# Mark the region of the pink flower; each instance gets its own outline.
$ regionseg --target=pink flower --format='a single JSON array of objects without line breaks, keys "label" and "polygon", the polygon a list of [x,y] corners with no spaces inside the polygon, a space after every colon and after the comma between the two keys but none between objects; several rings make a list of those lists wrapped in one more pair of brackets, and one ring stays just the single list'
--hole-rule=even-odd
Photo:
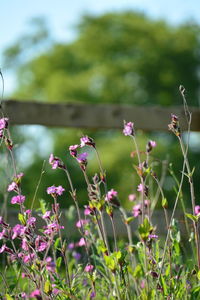
[{"label": "pink flower", "polygon": [[26,229],[23,225],[19,224],[17,224],[13,227],[12,231],[13,231],[12,239],[15,239],[16,237],[24,235]]},{"label": "pink flower", "polygon": [[62,186],[55,187],[54,185],[52,186],[47,188],[47,194],[58,195],[62,195],[65,190]]},{"label": "pink flower", "polygon": [[40,296],[41,294],[39,290],[37,289],[33,291],[30,295],[31,299],[32,298],[36,296]]},{"label": "pink flower", "polygon": [[195,215],[199,215],[200,213],[200,205],[196,205],[195,208]]},{"label": "pink flower", "polygon": [[84,246],[86,245],[85,240],[83,237],[79,240],[78,245],[81,246],[79,247]]},{"label": "pink flower", "polygon": [[133,206],[133,215],[134,217],[138,217],[141,213],[141,204],[136,204],[138,205]]},{"label": "pink flower", "polygon": [[82,219],[80,220],[76,223],[76,227],[79,228],[80,228],[85,225],[90,221],[88,220]]},{"label": "pink flower", "polygon": [[132,202],[136,200],[136,195],[134,194],[129,194],[128,198],[130,202]]},{"label": "pink flower", "polygon": [[1,118],[0,121],[0,129],[4,129],[8,127],[8,120],[10,119],[6,118]]},{"label": "pink flower", "polygon": [[23,250],[28,251],[29,250],[29,246],[26,239],[24,237],[22,240],[22,245],[21,246]]},{"label": "pink flower", "polygon": [[4,238],[8,238],[7,233],[6,235],[6,231],[5,227],[2,231],[1,233],[0,231],[0,240]]},{"label": "pink flower", "polygon": [[80,147],[83,147],[87,145],[87,146],[91,146],[95,148],[95,144],[93,139],[87,136],[83,136],[83,138],[82,136],[80,140],[81,142]]},{"label": "pink flower", "polygon": [[33,260],[35,257],[35,253],[32,253],[30,254],[22,256],[24,257],[22,258],[24,263],[28,263],[28,262]]},{"label": "pink flower", "polygon": [[89,264],[85,267],[84,271],[85,269],[85,272],[91,272],[94,268],[94,266]]},{"label": "pink flower", "polygon": [[65,190],[61,185],[57,187],[56,193],[61,196]]},{"label": "pink flower", "polygon": [[18,196],[13,196],[11,200],[11,204],[22,204],[25,200],[25,196],[21,195],[16,195]]},{"label": "pink flower", "polygon": [[80,146],[76,144],[77,145],[72,145],[69,147],[70,155],[74,157],[78,156],[77,155],[77,148]]},{"label": "pink flower", "polygon": [[12,182],[8,187],[7,191],[9,192],[12,191],[17,191],[18,186],[17,186],[16,182]]},{"label": "pink flower", "polygon": [[49,219],[50,217],[51,211],[46,211],[44,215],[41,217],[44,219]]},{"label": "pink flower", "polygon": [[150,140],[147,145],[146,147],[146,151],[149,153],[152,149],[156,147],[156,142],[151,140]]},{"label": "pink flower", "polygon": [[49,160],[49,164],[52,165],[52,169],[56,169],[58,168],[65,169],[65,165],[64,164],[58,157],[56,157],[52,154],[50,154]]},{"label": "pink flower", "polygon": [[134,134],[134,123],[130,122],[126,123],[124,120],[124,127],[123,132],[125,136],[134,136],[135,132]]},{"label": "pink flower", "polygon": [[138,186],[137,191],[142,192],[143,194],[144,190],[144,186],[141,182]]},{"label": "pink flower", "polygon": [[119,207],[120,205],[120,204],[117,198],[118,192],[113,189],[109,190],[111,191],[108,191],[105,197],[105,200],[114,205]]},{"label": "pink flower", "polygon": [[92,210],[90,207],[91,206],[83,206],[85,207],[84,212],[85,217],[86,216],[92,214],[93,211]]},{"label": "pink flower", "polygon": [[27,224],[29,225],[34,226],[36,222],[36,218],[34,217],[30,217],[29,219],[28,217]]},{"label": "pink flower", "polygon": [[47,270],[51,272],[55,272],[55,268],[56,266],[54,262],[54,260],[53,262],[51,257],[47,257],[46,260],[46,266]]},{"label": "pink flower", "polygon": [[38,252],[42,252],[43,251],[47,248],[48,244],[45,242],[41,242],[38,248],[37,249]]}]

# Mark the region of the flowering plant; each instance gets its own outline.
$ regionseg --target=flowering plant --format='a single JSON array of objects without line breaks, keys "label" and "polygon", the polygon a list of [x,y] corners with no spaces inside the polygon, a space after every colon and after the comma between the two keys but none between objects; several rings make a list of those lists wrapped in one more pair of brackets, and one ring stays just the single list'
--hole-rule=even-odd
[{"label": "flowering plant", "polygon": [[[60,169],[69,182],[70,192],[67,187],[53,185],[46,188],[46,201],[41,201],[37,212],[25,206],[28,195],[23,195],[23,173],[17,173],[13,153],[13,145],[9,131],[9,118],[0,118],[1,139],[11,155],[14,173],[7,189],[10,201],[19,211],[18,216],[18,223],[13,226],[8,223],[5,216],[0,216],[0,251],[3,267],[0,272],[1,281],[0,286],[0,298],[9,300],[16,299],[37,299],[41,300],[54,299],[128,299],[197,299],[200,295],[199,281],[200,275],[200,256],[198,222],[200,215],[200,206],[196,204],[191,171],[186,149],[182,139],[178,116],[172,114],[169,128],[177,137],[184,158],[180,181],[177,185],[177,193],[174,203],[174,207],[171,217],[168,212],[168,202],[162,187],[162,182],[155,173],[153,161],[151,154],[156,146],[156,142],[151,140],[146,143],[146,151],[140,152],[136,140],[136,131],[132,122],[124,122],[123,135],[132,139],[137,156],[137,163],[135,167],[140,182],[136,191],[129,195],[129,200],[132,205],[132,210],[128,213],[122,208],[119,193],[113,188],[108,188],[109,183],[102,165],[95,141],[87,136],[81,137],[80,143],[69,147],[70,154],[77,164],[85,179],[88,193],[88,202],[82,214],[79,207],[80,203],[66,163],[52,153],[48,161],[53,170]],[[191,195],[192,213],[188,212],[183,208],[189,246],[194,259],[188,262],[182,253],[183,249],[180,229],[174,215],[181,193],[183,179],[188,179]],[[68,191],[73,200],[77,215],[74,226],[79,233],[79,239],[68,240],[69,228],[62,222],[59,202],[60,195],[66,195]],[[157,233],[157,228],[152,219],[158,201],[162,203],[165,219],[166,234],[164,241]],[[94,151],[99,165],[99,169],[92,179],[88,177],[87,170],[90,158],[87,150],[88,146]],[[127,238],[123,241],[118,238],[116,227],[116,220],[117,212],[119,213],[127,232]],[[104,223],[107,217],[112,231],[112,241],[108,237],[108,229]],[[153,195],[149,183],[153,181],[158,189]],[[132,232],[132,223],[138,224],[137,232]],[[185,102],[184,90],[180,91]],[[8,276],[12,269],[12,281]],[[188,226],[191,221],[192,227]],[[186,111],[188,117],[190,112]]]}]

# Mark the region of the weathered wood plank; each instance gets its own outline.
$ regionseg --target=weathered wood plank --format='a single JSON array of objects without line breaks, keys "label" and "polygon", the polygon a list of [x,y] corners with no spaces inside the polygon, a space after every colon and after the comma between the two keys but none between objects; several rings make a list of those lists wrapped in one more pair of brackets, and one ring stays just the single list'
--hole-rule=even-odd
[{"label": "weathered wood plank", "polygon": [[[118,105],[104,104],[78,103],[59,103],[53,104],[29,101],[22,101],[8,100],[3,102],[3,107],[9,117],[12,124],[20,125],[25,124],[36,124],[48,126],[99,129],[118,129],[123,127],[123,120],[135,122],[137,128],[147,131],[158,130],[163,131],[168,130],[168,124],[170,121],[170,115],[173,113],[179,116],[182,129],[184,130],[187,128],[185,120],[183,107],[167,107],[167,108],[152,106],[147,107],[141,106]],[[192,120],[191,131],[200,131],[200,109],[196,108],[189,108],[192,112]]]}]

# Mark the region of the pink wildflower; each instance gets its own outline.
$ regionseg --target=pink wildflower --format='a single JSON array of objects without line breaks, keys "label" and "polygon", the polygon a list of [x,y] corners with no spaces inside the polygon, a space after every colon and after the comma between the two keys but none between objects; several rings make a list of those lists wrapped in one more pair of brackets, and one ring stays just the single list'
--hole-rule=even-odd
[{"label": "pink wildflower", "polygon": [[6,118],[1,118],[0,121],[0,129],[4,129],[8,127],[8,120],[10,119]]},{"label": "pink wildflower", "polygon": [[56,169],[58,168],[65,169],[65,165],[64,164],[60,159],[61,158],[56,157],[52,154],[50,154],[49,160],[49,164],[52,165],[52,169]]},{"label": "pink wildflower", "polygon": [[78,245],[81,246],[79,247],[84,246],[86,245],[85,240],[83,237],[79,240]]},{"label": "pink wildflower", "polygon": [[151,140],[150,140],[147,145],[146,148],[146,150],[148,153],[151,152],[152,149],[156,147],[156,142]]},{"label": "pink wildflower", "polygon": [[74,157],[78,156],[77,155],[77,148],[80,146],[76,144],[77,145],[72,145],[69,147],[70,155]]},{"label": "pink wildflower", "polygon": [[125,136],[134,136],[135,132],[134,134],[134,123],[130,122],[126,123],[124,120],[124,127],[123,132]]},{"label": "pink wildflower", "polygon": [[195,208],[195,215],[199,215],[200,213],[200,205],[196,205]]},{"label": "pink wildflower", "polygon": [[138,217],[141,213],[141,204],[136,204],[138,205],[133,206],[133,215],[134,217]]},{"label": "pink wildflower", "polygon": [[86,219],[87,220],[84,219],[79,220],[76,224],[76,227],[79,228],[80,228],[85,225],[90,221]]},{"label": "pink wildflower", "polygon": [[80,140],[81,142],[80,147],[83,147],[87,145],[87,146],[91,146],[95,148],[95,144],[93,139],[87,136],[83,136],[83,138],[82,136]]},{"label": "pink wildflower", "polygon": [[25,226],[24,226],[20,224],[16,224],[13,228],[12,230],[13,232],[12,239],[15,239],[16,237],[24,235],[26,229]]},{"label": "pink wildflower", "polygon": [[25,196],[21,195],[16,195],[18,196],[13,196],[11,200],[11,204],[22,204],[25,200]]},{"label": "pink wildflower", "polygon": [[17,187],[18,187],[16,183],[17,182],[12,182],[8,187],[7,191],[9,192],[12,191],[17,191]]},{"label": "pink wildflower", "polygon": [[39,290],[37,289],[33,291],[30,295],[31,298],[38,296],[42,295],[41,294]]},{"label": "pink wildflower", "polygon": [[129,194],[128,198],[130,202],[132,202],[136,200],[136,195],[134,194]]},{"label": "pink wildflower", "polygon": [[87,272],[91,272],[94,268],[94,266],[89,264],[85,267],[84,271]]},{"label": "pink wildflower", "polygon": [[52,186],[47,188],[47,194],[56,195],[60,195],[61,196],[65,190],[62,186],[55,187],[54,185]]},{"label": "pink wildflower", "polygon": [[105,197],[105,200],[109,202],[109,203],[119,207],[120,205],[120,204],[117,198],[118,192],[113,189],[109,190],[111,191],[108,191]]},{"label": "pink wildflower", "polygon": [[49,219],[51,214],[51,211],[46,211],[44,215],[41,217],[44,219]]}]

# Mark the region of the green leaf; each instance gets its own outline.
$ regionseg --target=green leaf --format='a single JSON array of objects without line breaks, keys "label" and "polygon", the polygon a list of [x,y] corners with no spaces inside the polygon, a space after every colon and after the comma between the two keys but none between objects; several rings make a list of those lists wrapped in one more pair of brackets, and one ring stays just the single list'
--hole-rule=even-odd
[{"label": "green leaf", "polygon": [[187,217],[193,221],[196,222],[198,221],[198,217],[195,216],[191,214],[187,213],[185,213],[186,217]]},{"label": "green leaf", "polygon": [[8,294],[5,294],[6,300],[13,300],[15,299]]},{"label": "green leaf", "polygon": [[133,275],[135,278],[139,278],[143,275],[143,271],[141,265],[138,264],[135,268],[133,274]]},{"label": "green leaf", "polygon": [[167,294],[167,285],[165,280],[163,276],[160,277],[161,282],[161,286],[162,286],[165,297]]},{"label": "green leaf", "polygon": [[44,292],[47,294],[51,294],[52,290],[52,288],[51,284],[49,280],[47,280],[44,285]]},{"label": "green leaf", "polygon": [[139,230],[140,235],[142,240],[145,240],[143,241],[147,240],[148,237],[151,232],[152,232],[153,228],[150,223],[147,217],[144,220],[143,224],[140,225],[138,230]]},{"label": "green leaf", "polygon": [[168,208],[168,202],[166,198],[163,198],[162,201],[162,207],[164,208]]},{"label": "green leaf", "polygon": [[55,250],[58,249],[60,242],[60,237],[59,237],[55,240],[54,247]]},{"label": "green leaf", "polygon": [[56,268],[59,269],[61,265],[62,259],[62,257],[58,257],[56,260]]},{"label": "green leaf", "polygon": [[26,219],[24,215],[20,213],[18,214],[18,218],[20,222],[22,225],[26,225]]}]

